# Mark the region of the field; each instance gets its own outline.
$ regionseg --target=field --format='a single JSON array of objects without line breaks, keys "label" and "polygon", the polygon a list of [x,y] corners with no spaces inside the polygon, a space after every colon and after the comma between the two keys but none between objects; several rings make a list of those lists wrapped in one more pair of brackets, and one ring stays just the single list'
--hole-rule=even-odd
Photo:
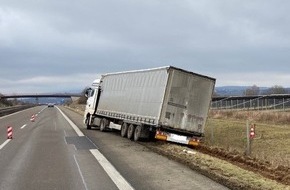
[{"label": "field", "polygon": [[[247,170],[252,171],[270,179],[272,179],[278,182],[289,185],[290,183],[290,119],[290,113],[286,112],[260,111],[214,111],[212,110],[209,115],[205,133],[205,140],[204,145],[200,147],[202,152],[203,152],[227,161]],[[251,154],[246,154],[247,146],[247,131],[246,129],[247,123],[256,125],[255,130],[256,136],[252,139]]]},{"label": "field", "polygon": [[277,166],[281,165],[290,167],[290,112],[276,112],[266,111],[254,112],[232,111],[211,111],[207,124],[205,134],[205,145],[216,147],[221,147],[229,151],[237,151],[241,154],[245,153],[247,144],[246,131],[247,118],[250,124],[255,124],[255,137],[252,142],[252,152],[251,157],[270,162],[272,165]]}]

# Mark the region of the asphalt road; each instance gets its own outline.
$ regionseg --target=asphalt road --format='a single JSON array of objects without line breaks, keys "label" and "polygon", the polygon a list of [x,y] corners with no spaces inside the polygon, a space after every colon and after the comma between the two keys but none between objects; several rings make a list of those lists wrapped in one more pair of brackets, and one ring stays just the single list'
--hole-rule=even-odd
[{"label": "asphalt road", "polygon": [[[127,189],[176,189],[180,190],[193,189],[227,189],[227,188],[188,168],[182,165],[150,151],[145,147],[139,144],[119,136],[117,132],[101,132],[97,130],[86,130],[82,122],[82,116],[74,112],[62,107],[58,107],[48,108],[44,106],[40,106],[13,114],[8,116],[0,117],[0,189],[7,190],[30,189],[74,189],[79,190],[98,189],[102,190]],[[13,127],[13,140],[7,140],[7,126]],[[34,122],[30,121],[32,115],[37,114],[36,118]]]}]

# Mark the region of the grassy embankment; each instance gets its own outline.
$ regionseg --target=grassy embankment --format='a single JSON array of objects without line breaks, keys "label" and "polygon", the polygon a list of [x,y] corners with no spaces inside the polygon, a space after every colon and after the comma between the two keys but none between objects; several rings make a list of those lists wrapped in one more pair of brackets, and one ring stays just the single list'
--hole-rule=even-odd
[{"label": "grassy embankment", "polygon": [[252,152],[251,156],[263,160],[270,162],[273,165],[281,165],[290,167],[290,112],[256,111],[257,112],[237,111],[211,111],[209,117],[205,131],[205,144],[210,146],[221,147],[227,150],[235,150],[243,154],[246,149],[247,140],[246,137],[246,121],[249,120],[249,123],[256,123],[256,136],[253,141],[252,146]]}]

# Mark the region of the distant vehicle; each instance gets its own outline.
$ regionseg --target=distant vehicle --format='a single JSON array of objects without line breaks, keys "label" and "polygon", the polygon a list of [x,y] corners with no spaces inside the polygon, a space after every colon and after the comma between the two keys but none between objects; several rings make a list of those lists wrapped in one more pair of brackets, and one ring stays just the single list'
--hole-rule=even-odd
[{"label": "distant vehicle", "polygon": [[102,75],[101,78],[94,81],[91,88],[86,91],[86,95],[88,98],[84,116],[84,122],[89,130],[92,127],[100,127],[100,131],[104,131],[107,129],[116,129],[121,130],[121,136],[137,141],[143,138],[155,137],[156,139],[197,146],[204,135],[204,129],[208,113],[215,84],[215,79],[202,75],[187,71],[171,66],[165,67],[134,71],[121,72]]},{"label": "distant vehicle", "polygon": [[54,107],[54,104],[50,103],[49,102],[48,107]]}]

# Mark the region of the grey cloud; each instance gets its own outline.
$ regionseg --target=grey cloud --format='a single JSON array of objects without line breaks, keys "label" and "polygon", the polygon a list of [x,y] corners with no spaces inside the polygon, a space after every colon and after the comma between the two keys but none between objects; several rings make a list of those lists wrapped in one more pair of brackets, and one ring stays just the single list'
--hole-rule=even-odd
[{"label": "grey cloud", "polygon": [[[54,77],[84,74],[96,74],[108,72],[173,65],[196,72],[218,76],[225,76],[229,73],[240,72],[244,73],[261,72],[285,73],[289,72],[287,65],[289,60],[290,40],[289,36],[290,28],[290,15],[287,10],[290,2],[283,0],[265,2],[261,0],[247,1],[238,0],[230,1],[223,0],[219,1],[205,0],[206,1],[176,0],[163,1],[154,0],[138,1],[126,0],[97,0],[79,1],[75,0],[67,1],[24,0],[20,1],[12,0],[2,0],[0,8],[0,77],[8,80],[33,78],[37,76],[47,76]],[[7,90],[0,84],[0,92]],[[281,81],[273,81],[277,84]]]}]

